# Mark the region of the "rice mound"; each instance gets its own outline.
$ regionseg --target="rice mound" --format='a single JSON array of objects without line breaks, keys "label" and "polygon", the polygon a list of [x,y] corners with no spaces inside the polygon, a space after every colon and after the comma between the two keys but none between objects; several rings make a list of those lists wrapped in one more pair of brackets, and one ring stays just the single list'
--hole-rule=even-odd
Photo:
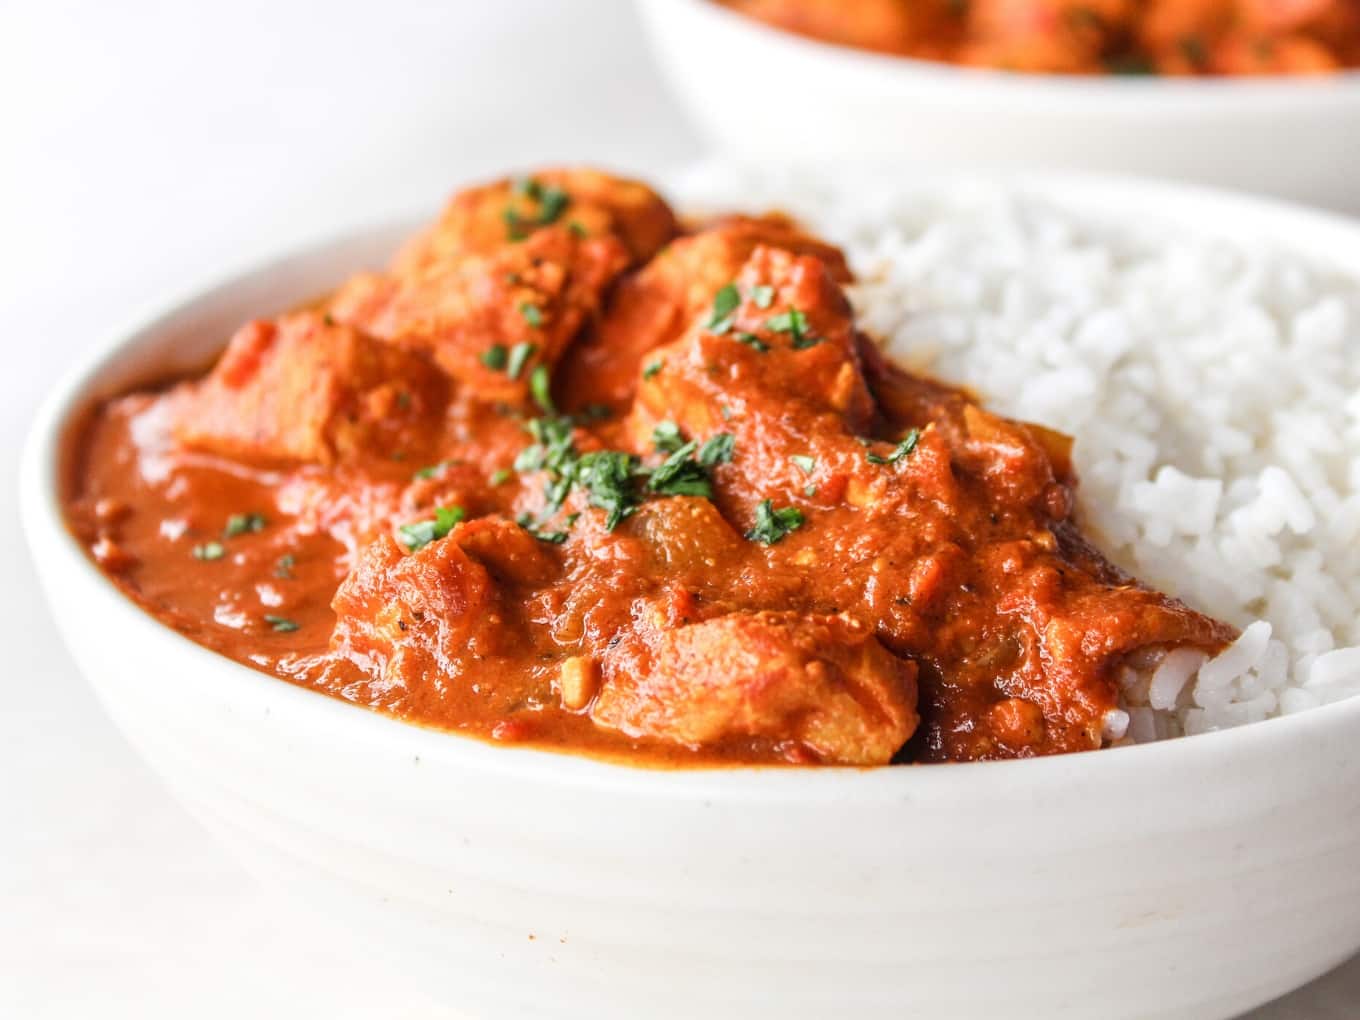
[{"label": "rice mound", "polygon": [[982,182],[903,187],[886,178],[744,169],[710,164],[686,175],[674,189],[687,209],[764,207],[786,210],[844,248],[860,281],[850,292],[860,323],[901,364],[968,387],[1001,414],[1054,427],[1075,436],[1079,521],[1107,556],[1145,582],[1242,629],[1241,638],[1210,661],[1192,649],[1149,655],[1122,668],[1125,711],[1106,721],[1110,740],[1143,741],[1212,730],[1306,709],[1360,692],[1360,281],[1278,245],[1198,231],[1188,224],[1088,208]]}]

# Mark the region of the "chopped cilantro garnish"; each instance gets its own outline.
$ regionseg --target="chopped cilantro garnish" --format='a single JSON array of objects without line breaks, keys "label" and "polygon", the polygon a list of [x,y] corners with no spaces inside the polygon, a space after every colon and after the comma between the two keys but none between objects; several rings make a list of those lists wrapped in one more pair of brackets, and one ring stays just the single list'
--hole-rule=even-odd
[{"label": "chopped cilantro garnish", "polygon": [[499,371],[505,368],[507,362],[508,352],[504,344],[497,343],[480,353],[479,360],[483,366],[493,371]]},{"label": "chopped cilantro garnish", "polygon": [[587,229],[578,221],[572,220],[568,225],[568,230],[575,236],[579,238],[585,238],[588,234]]},{"label": "chopped cilantro garnish", "polygon": [[740,303],[740,293],[735,283],[727,283],[715,295],[711,316],[707,324],[707,329],[711,332],[721,335],[729,331],[733,323],[733,316]]},{"label": "chopped cilantro garnish", "polygon": [[543,411],[550,414],[556,413],[556,409],[551,396],[551,381],[548,365],[540,363],[532,371],[529,378],[529,386],[531,394],[536,402]]},{"label": "chopped cilantro garnish", "polygon": [[822,338],[810,334],[806,315],[798,309],[790,309],[779,315],[773,316],[766,320],[765,327],[773,331],[788,333],[791,338],[791,346],[796,350],[803,350],[820,343]]},{"label": "chopped cilantro garnish", "polygon": [[223,533],[225,538],[232,538],[248,533],[259,533],[267,524],[267,519],[259,513],[250,512],[233,514],[228,518]]},{"label": "chopped cilantro garnish", "polygon": [[730,421],[733,416],[733,412],[730,406],[724,404],[720,406],[720,413],[725,421]]},{"label": "chopped cilantro garnish", "polygon": [[443,475],[448,468],[459,463],[456,459],[448,459],[421,468],[413,473],[413,478],[419,480],[428,480]]},{"label": "chopped cilantro garnish", "polygon": [[435,517],[431,520],[423,520],[403,525],[398,529],[404,544],[413,552],[436,540],[444,538],[466,516],[463,508],[459,506],[445,507],[435,507]]},{"label": "chopped cilantro garnish", "polygon": [[661,371],[664,364],[663,360],[658,359],[652,362],[645,367],[642,374],[642,379],[651,379]]},{"label": "chopped cilantro garnish", "polygon": [[[546,531],[534,521],[531,515],[524,513],[517,518],[517,523],[534,537],[542,541],[552,544],[562,544],[568,536],[568,530]],[[565,521],[566,529],[570,529],[578,518],[579,514],[573,513],[567,517]]]},{"label": "chopped cilantro garnish", "polygon": [[891,465],[896,463],[913,452],[919,441],[920,433],[918,429],[910,429],[889,455],[885,457],[866,450],[866,458],[869,463],[880,465]]},{"label": "chopped cilantro garnish", "polygon": [[764,353],[770,351],[770,346],[766,343],[758,336],[752,333],[740,331],[734,334],[734,338],[739,342],[751,347],[760,353]]},{"label": "chopped cilantro garnish", "polygon": [[576,473],[578,481],[588,490],[590,504],[607,512],[606,529],[611,531],[624,519],[633,513],[641,501],[632,483],[636,460],[635,456],[619,451],[597,451],[582,456]]},{"label": "chopped cilantro garnish", "polygon": [[705,467],[711,467],[721,464],[729,463],[732,459],[735,440],[731,433],[718,433],[708,439],[699,450],[698,459],[700,464]]},{"label": "chopped cilantro garnish", "polygon": [[678,449],[684,444],[684,440],[676,423],[668,419],[659,423],[654,429],[652,435],[652,442],[657,450],[669,453]]},{"label": "chopped cilantro garnish", "polygon": [[788,459],[806,475],[811,475],[815,468],[816,463],[815,458],[805,455],[792,455]]},{"label": "chopped cilantro garnish", "polygon": [[519,312],[527,324],[534,328],[539,328],[542,324],[543,318],[541,308],[531,302],[526,301],[519,304],[518,308]]},{"label": "chopped cilantro garnish", "polygon": [[810,499],[816,495],[817,491],[817,485],[808,484],[803,491],[805,497]]},{"label": "chopped cilantro garnish", "polygon": [[501,485],[512,477],[513,471],[509,469],[502,468],[495,471],[489,476],[488,483],[491,487],[496,487]]},{"label": "chopped cilantro garnish", "polygon": [[525,215],[512,205],[506,207],[501,214],[511,240],[523,240],[533,227],[549,225],[559,219],[571,200],[565,191],[553,185],[543,185],[531,176],[517,180],[512,187],[513,194],[520,199],[538,204],[538,212],[533,215]]},{"label": "chopped cilantro garnish", "polygon": [[220,560],[225,554],[225,547],[218,541],[209,541],[193,547],[192,554],[195,559],[206,561]]},{"label": "chopped cilantro garnish", "polygon": [[538,350],[537,345],[529,342],[519,342],[510,350],[506,370],[508,377],[513,380],[518,379],[527,362]]},{"label": "chopped cilantro garnish", "polygon": [[299,628],[299,624],[289,618],[268,614],[263,615],[264,620],[276,632],[284,633],[297,631]]},{"label": "chopped cilantro garnish", "polygon": [[747,539],[771,545],[781,540],[790,532],[799,528],[805,523],[805,516],[801,510],[792,506],[774,510],[771,499],[765,499],[757,507],[754,525],[745,535]]},{"label": "chopped cilantro garnish", "polygon": [[758,285],[751,288],[750,295],[752,300],[759,309],[768,309],[772,304],[774,299],[774,287],[767,285]]},{"label": "chopped cilantro garnish", "polygon": [[712,485],[706,471],[693,457],[698,444],[692,440],[675,449],[660,466],[652,471],[647,483],[648,491],[669,495],[686,495],[712,498]]},{"label": "chopped cilantro garnish", "polygon": [[293,575],[292,571],[296,561],[294,555],[290,553],[282,556],[277,560],[274,572],[274,576],[283,579],[292,579]]}]

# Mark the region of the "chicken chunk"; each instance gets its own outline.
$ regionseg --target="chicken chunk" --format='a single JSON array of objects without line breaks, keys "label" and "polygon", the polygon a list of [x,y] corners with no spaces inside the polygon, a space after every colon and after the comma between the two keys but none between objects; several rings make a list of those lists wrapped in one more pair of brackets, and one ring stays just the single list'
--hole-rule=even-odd
[{"label": "chicken chunk", "polygon": [[887,764],[916,727],[914,665],[885,651],[867,627],[836,615],[804,617],[792,612],[737,613],[653,634],[649,642],[622,642],[604,659],[604,683],[591,712],[596,723],[638,737],[646,736],[696,747],[752,738],[803,748],[823,762],[857,765]]},{"label": "chicken chunk", "polygon": [[449,202],[438,221],[404,248],[392,265],[397,276],[420,276],[432,267],[456,261],[468,255],[487,255],[507,243],[525,240],[543,228],[553,226],[594,237],[609,236],[621,242],[631,263],[645,262],[676,233],[675,215],[661,198],[646,185],[591,169],[546,169],[518,179],[505,179],[458,192]]},{"label": "chicken chunk", "polygon": [[[400,346],[427,352],[440,368],[487,400],[523,401],[533,366],[555,363],[580,329],[597,314],[611,281],[627,266],[628,254],[620,241],[609,235],[583,239],[563,226],[540,230],[522,244],[500,246],[488,254],[469,256],[457,262],[434,263],[420,273],[387,276],[369,273],[352,279],[334,297],[329,308],[336,321],[353,324],[376,336]],[[533,353],[525,360],[517,356],[516,347]]]},{"label": "chicken chunk", "polygon": [[175,438],[185,447],[248,459],[305,461],[328,464],[368,455],[386,457],[395,452],[419,450],[445,407],[448,392],[443,376],[421,355],[389,345],[311,312],[247,324],[233,338],[216,366],[203,382],[185,387],[173,397]]},{"label": "chicken chunk", "polygon": [[731,216],[709,224],[695,234],[677,240],[640,271],[621,280],[597,327],[587,333],[575,347],[571,360],[564,368],[562,392],[572,394],[572,406],[582,407],[592,403],[615,407],[625,406],[633,393],[640,364],[647,353],[674,340],[711,307],[716,291],[733,280],[758,246],[765,245],[819,259],[834,282],[845,283],[853,278],[839,249],[804,233],[794,222],[778,214],[761,217]]}]

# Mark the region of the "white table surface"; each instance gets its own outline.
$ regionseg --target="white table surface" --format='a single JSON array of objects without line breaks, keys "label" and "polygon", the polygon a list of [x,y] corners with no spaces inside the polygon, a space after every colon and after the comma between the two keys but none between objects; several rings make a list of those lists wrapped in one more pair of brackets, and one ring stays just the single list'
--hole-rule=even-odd
[{"label": "white table surface", "polygon": [[[341,944],[267,895],[177,806],[107,720],[56,639],[18,531],[14,482],[22,434],[43,392],[74,356],[139,309],[232,265],[356,223],[437,204],[456,181],[515,165],[558,160],[593,161],[642,173],[682,164],[702,151],[652,71],[627,0],[387,0],[379,4],[238,0],[230,4],[0,0],[0,324],[7,363],[0,377],[0,622],[8,665],[0,708],[0,1018],[139,1018],[449,1017],[418,993],[368,969],[361,948]],[[1360,1014],[1360,961],[1254,1016],[1253,1020],[1339,1020]]]}]

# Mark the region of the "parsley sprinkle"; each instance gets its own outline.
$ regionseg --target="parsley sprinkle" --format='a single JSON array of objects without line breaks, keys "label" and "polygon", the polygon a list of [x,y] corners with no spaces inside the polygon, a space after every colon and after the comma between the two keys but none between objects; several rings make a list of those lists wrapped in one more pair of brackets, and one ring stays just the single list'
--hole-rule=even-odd
[{"label": "parsley sprinkle", "polygon": [[414,552],[436,540],[444,538],[465,516],[464,508],[457,506],[447,507],[441,506],[435,508],[435,518],[431,520],[424,520],[403,525],[398,529],[403,542],[410,551]]},{"label": "parsley sprinkle", "polygon": [[454,466],[460,462],[450,459],[423,467],[413,473],[413,478],[420,480],[427,480],[443,475],[447,468]]},{"label": "parsley sprinkle", "polygon": [[659,423],[654,429],[652,436],[653,445],[657,450],[668,453],[673,452],[685,444],[679,429],[675,422],[666,420]]},{"label": "parsley sprinkle", "polygon": [[763,310],[768,308],[772,305],[774,298],[774,287],[767,285],[757,285],[751,289],[750,296],[757,307]]},{"label": "parsley sprinkle", "polygon": [[584,238],[589,235],[586,229],[579,221],[571,221],[568,225],[568,229],[572,234],[578,238]]},{"label": "parsley sprinkle", "polygon": [[792,349],[801,350],[814,346],[822,341],[822,338],[814,336],[809,332],[807,319],[804,313],[797,309],[791,309],[786,312],[769,318],[765,324],[766,328],[776,332],[790,333]]},{"label": "parsley sprinkle", "polygon": [[788,459],[806,475],[811,475],[815,468],[816,462],[813,457],[805,455],[792,455]]},{"label": "parsley sprinkle", "polygon": [[730,406],[724,404],[720,406],[720,413],[725,421],[730,421],[733,416],[733,412]]},{"label": "parsley sprinkle", "polygon": [[510,469],[501,468],[491,474],[488,480],[488,484],[493,487],[498,487],[510,479],[513,473]]},{"label": "parsley sprinkle", "polygon": [[571,201],[564,190],[552,185],[544,185],[531,177],[518,179],[512,186],[513,194],[523,200],[537,203],[539,207],[537,215],[525,216],[513,206],[508,206],[501,212],[510,240],[523,240],[533,227],[550,225],[559,219]]},{"label": "parsley sprinkle", "polygon": [[526,301],[519,304],[519,311],[527,324],[533,328],[537,328],[541,326],[543,320],[542,311],[537,305]]},{"label": "parsley sprinkle", "polygon": [[816,495],[817,491],[817,485],[808,484],[803,491],[805,497],[810,499]]},{"label": "parsley sprinkle", "polygon": [[210,541],[205,543],[194,546],[192,552],[193,558],[204,561],[211,561],[221,559],[225,554],[225,548],[220,542]]},{"label": "parsley sprinkle", "polygon": [[650,474],[647,485],[649,491],[667,495],[686,495],[712,498],[712,486],[706,470],[692,458],[698,444],[691,440],[678,448]]},{"label": "parsley sprinkle", "polygon": [[751,347],[760,353],[764,353],[770,351],[770,346],[753,333],[745,332],[737,332],[733,337],[739,342]]},{"label": "parsley sprinkle", "polygon": [[705,442],[699,451],[698,459],[701,466],[710,467],[731,462],[733,454],[735,439],[731,433],[717,433]]},{"label": "parsley sprinkle", "polygon": [[518,379],[527,362],[538,350],[537,345],[529,342],[516,343],[509,353],[506,371],[509,378],[513,380]]},{"label": "parsley sprinkle", "polygon": [[263,618],[266,623],[276,632],[284,633],[297,631],[300,625],[288,618],[280,616],[265,614]]},{"label": "parsley sprinkle", "polygon": [[729,282],[716,293],[713,305],[712,314],[706,327],[710,332],[720,335],[724,334],[732,328],[734,314],[740,303],[740,293],[735,283]]},{"label": "parsley sprinkle", "polygon": [[801,510],[792,506],[774,510],[770,499],[765,499],[757,506],[755,523],[745,536],[748,540],[758,541],[766,545],[772,545],[784,538],[788,533],[801,527],[805,522],[805,516]]},{"label": "parsley sprinkle", "polygon": [[479,354],[479,360],[483,366],[492,371],[499,371],[504,369],[507,362],[508,352],[506,347],[502,344],[497,343]]},{"label": "parsley sprinkle", "polygon": [[223,534],[225,538],[232,538],[248,533],[259,533],[267,524],[267,519],[257,512],[232,514],[226,522]]},{"label": "parsley sprinkle", "polygon": [[282,556],[277,560],[274,572],[274,576],[283,579],[292,579],[294,575],[292,571],[296,561],[294,555],[290,553]]},{"label": "parsley sprinkle", "polygon": [[880,465],[891,465],[896,463],[913,452],[919,442],[920,432],[916,429],[910,429],[889,456],[885,457],[866,450],[866,458],[869,463]]},{"label": "parsley sprinkle", "polygon": [[552,399],[550,390],[551,384],[549,370],[546,364],[541,363],[533,369],[529,378],[529,386],[531,394],[538,405],[547,413],[552,414],[557,412]]},{"label": "parsley sprinkle", "polygon": [[651,379],[661,371],[664,365],[664,361],[660,360],[656,360],[645,367],[641,376],[645,380]]}]

